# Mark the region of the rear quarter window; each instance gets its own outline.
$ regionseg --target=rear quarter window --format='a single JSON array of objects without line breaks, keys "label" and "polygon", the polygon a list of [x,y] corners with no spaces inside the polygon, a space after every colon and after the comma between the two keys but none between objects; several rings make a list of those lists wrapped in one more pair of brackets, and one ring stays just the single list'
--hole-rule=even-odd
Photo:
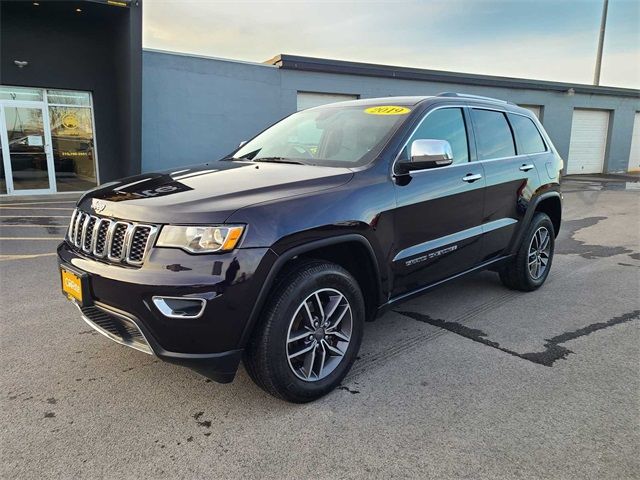
[{"label": "rear quarter window", "polygon": [[531,154],[540,153],[546,151],[546,146],[542,137],[539,131],[532,120],[529,118],[521,115],[509,114],[509,120],[512,126],[516,139],[519,154]]}]

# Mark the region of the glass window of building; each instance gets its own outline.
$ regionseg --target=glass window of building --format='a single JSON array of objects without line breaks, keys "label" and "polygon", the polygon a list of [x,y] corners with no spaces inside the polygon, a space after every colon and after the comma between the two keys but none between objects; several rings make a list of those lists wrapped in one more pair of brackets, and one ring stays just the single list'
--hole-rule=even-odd
[{"label": "glass window of building", "polygon": [[0,87],[0,194],[28,193],[77,192],[85,191],[97,185],[97,176],[92,99],[90,92],[5,86]]},{"label": "glass window of building", "polygon": [[64,192],[87,190],[96,186],[96,177],[94,139],[91,108],[64,106],[53,106],[49,105],[49,116],[57,191]]},{"label": "glass window of building", "polygon": [[43,101],[43,91],[40,89],[34,88],[16,87],[6,86],[0,85],[0,100],[29,101]]}]

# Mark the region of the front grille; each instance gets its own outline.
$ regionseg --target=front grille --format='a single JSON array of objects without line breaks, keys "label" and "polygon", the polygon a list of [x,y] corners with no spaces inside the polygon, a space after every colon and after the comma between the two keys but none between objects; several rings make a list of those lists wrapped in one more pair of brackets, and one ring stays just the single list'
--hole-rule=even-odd
[{"label": "front grille", "polygon": [[91,252],[92,248],[92,242],[94,231],[95,224],[98,218],[91,216],[87,221],[86,219],[82,229],[87,229],[84,233],[82,241],[82,246],[83,250]]},{"label": "front grille", "polygon": [[131,320],[122,315],[117,314],[96,306],[80,307],[84,319],[94,328],[111,339],[117,342],[149,354],[153,354],[151,347],[137,325]]},{"label": "front grille", "polygon": [[121,258],[124,250],[125,242],[125,236],[130,224],[125,223],[117,222],[113,231],[109,254],[109,259],[116,259]]},{"label": "front grille", "polygon": [[85,253],[97,258],[103,259],[116,263],[124,263],[136,266],[141,265],[155,238],[158,228],[154,225],[141,224],[91,215],[76,208],[72,215],[67,238],[70,243]]}]

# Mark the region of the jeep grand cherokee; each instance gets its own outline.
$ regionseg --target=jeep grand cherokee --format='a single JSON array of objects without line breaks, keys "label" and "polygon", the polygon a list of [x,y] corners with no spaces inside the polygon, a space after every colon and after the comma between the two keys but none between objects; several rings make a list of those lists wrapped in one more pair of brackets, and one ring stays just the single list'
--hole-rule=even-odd
[{"label": "jeep grand cherokee", "polygon": [[58,249],[63,292],[79,307],[86,322],[111,339],[167,361],[187,366],[221,382],[231,382],[242,359],[251,378],[268,393],[293,402],[309,402],[334,389],[349,371],[362,341],[364,323],[400,302],[468,273],[484,269],[496,270],[506,287],[528,291],[540,287],[548,277],[561,218],[560,173],[564,164],[541,125],[532,113],[508,102],[447,92],[434,97],[401,97],[350,101],[305,110],[291,115],[263,131],[226,158],[202,166],[136,176],[96,188],[79,199],[65,240]]}]

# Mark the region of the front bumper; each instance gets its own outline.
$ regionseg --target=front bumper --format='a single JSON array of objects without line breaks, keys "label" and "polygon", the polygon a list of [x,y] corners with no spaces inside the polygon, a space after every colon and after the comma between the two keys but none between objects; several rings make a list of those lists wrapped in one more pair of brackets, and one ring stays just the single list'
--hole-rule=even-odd
[{"label": "front bumper", "polygon": [[[223,255],[191,255],[176,249],[153,249],[142,268],[125,267],[102,262],[84,255],[65,242],[58,247],[59,264],[70,266],[75,270],[87,274],[89,301],[85,307],[79,306],[85,321],[102,334],[117,342],[157,356],[163,360],[188,367],[214,380],[225,383],[232,381],[242,356],[243,342],[254,306],[267,272],[277,256],[269,249],[241,249]],[[196,298],[205,300],[204,312],[197,318],[168,318],[153,304],[152,297],[157,296]]]}]

